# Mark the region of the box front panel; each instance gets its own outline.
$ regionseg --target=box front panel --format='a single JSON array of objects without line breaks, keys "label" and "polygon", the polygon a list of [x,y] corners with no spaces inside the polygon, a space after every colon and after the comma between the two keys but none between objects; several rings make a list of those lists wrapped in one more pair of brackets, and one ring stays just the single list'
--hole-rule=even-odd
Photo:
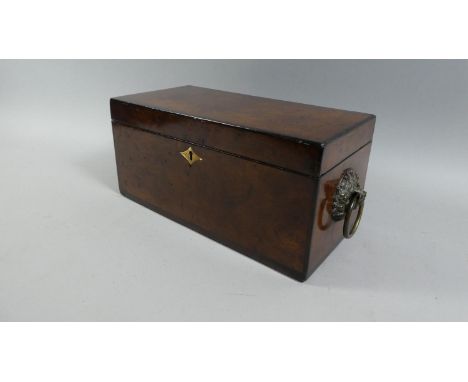
[{"label": "box front panel", "polygon": [[[298,279],[303,279],[306,272],[315,199],[316,180],[311,178],[202,147],[114,123],[113,128],[120,189],[124,195],[160,213],[269,266]],[[193,151],[187,151],[191,146]],[[185,157],[180,153],[185,151]]]}]

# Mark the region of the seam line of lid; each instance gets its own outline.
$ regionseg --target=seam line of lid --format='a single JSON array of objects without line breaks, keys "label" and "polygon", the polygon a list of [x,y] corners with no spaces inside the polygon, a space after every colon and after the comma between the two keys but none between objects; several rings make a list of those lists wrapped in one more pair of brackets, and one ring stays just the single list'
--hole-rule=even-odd
[{"label": "seam line of lid", "polygon": [[227,151],[222,150],[214,147],[205,145],[198,143],[164,134],[159,133],[145,128],[134,126],[116,119],[112,119],[112,122],[122,125],[126,127],[145,132],[168,139],[174,140],[182,142],[209,150],[228,155],[259,164],[268,166],[282,171],[289,172],[294,174],[299,175],[318,180],[320,177],[305,173],[295,170],[270,163],[251,158]]}]

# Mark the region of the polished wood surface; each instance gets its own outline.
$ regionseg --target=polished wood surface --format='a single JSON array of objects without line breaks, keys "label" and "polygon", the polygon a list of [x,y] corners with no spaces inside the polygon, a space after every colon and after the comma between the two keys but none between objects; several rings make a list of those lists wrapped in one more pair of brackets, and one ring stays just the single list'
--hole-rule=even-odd
[{"label": "polished wood surface", "polygon": [[[330,217],[330,201],[341,174],[348,166],[355,169],[364,185],[375,121],[373,115],[267,99],[194,87],[183,87],[111,99],[111,113],[120,191],[129,198],[167,217],[300,281],[304,281],[342,240],[343,221],[335,222]],[[203,159],[190,165],[180,153],[190,148]]]},{"label": "polished wood surface", "polygon": [[270,164],[304,174],[318,177],[360,148],[372,140],[375,121],[374,115],[295,103],[189,86],[175,88],[114,98],[111,101],[111,113],[114,121],[224,151],[264,163]]},{"label": "polished wood surface", "polygon": [[207,147],[277,167],[286,168],[292,171],[308,175],[316,176],[320,173],[322,151],[322,147],[309,145],[278,137],[247,130],[226,127],[217,123],[172,113],[164,112],[111,100],[112,119],[116,122],[125,125],[137,127],[147,131],[193,143],[200,146]]},{"label": "polished wood surface", "polygon": [[[120,191],[126,196],[162,214],[287,274],[301,280],[305,273],[310,231],[313,217],[313,192],[317,182],[312,178],[281,170],[191,144],[114,123],[113,127]],[[191,165],[180,155],[189,146],[203,159]]]},{"label": "polished wood surface", "polygon": [[192,86],[184,86],[175,88],[137,94],[115,98],[115,100],[158,110],[166,111],[224,124],[257,131],[268,134],[285,136],[295,140],[317,143],[325,143],[341,135],[349,129],[360,124],[374,116],[363,113],[271,99]]},{"label": "polished wood surface", "polygon": [[[320,178],[316,192],[315,211],[315,217],[311,239],[309,257],[307,269],[307,277],[311,275],[316,268],[320,265],[331,252],[343,239],[343,221],[334,221],[331,217],[331,207],[336,186],[344,170],[351,168],[358,174],[361,187],[364,187],[366,178],[368,161],[370,156],[371,144],[369,143],[347,159],[342,162]],[[352,215],[352,222],[356,218],[357,210]],[[366,212],[364,208],[364,220]],[[359,231],[355,235],[359,235]]]}]

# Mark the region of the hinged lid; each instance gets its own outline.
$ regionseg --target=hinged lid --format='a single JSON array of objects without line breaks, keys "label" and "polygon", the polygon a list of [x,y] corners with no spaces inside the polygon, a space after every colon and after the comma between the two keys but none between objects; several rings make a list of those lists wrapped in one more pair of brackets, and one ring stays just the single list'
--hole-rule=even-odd
[{"label": "hinged lid", "polygon": [[310,176],[320,176],[371,141],[375,122],[375,115],[264,98],[191,86],[174,88],[113,98],[111,100],[111,114],[113,121],[149,131],[169,137],[208,147],[231,154]]}]

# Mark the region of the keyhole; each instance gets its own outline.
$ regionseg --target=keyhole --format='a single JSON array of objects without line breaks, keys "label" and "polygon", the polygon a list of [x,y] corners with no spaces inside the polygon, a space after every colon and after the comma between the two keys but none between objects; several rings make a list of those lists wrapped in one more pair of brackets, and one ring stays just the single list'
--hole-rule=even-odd
[{"label": "keyhole", "polygon": [[190,161],[192,161],[192,151],[190,151],[189,154]]}]

